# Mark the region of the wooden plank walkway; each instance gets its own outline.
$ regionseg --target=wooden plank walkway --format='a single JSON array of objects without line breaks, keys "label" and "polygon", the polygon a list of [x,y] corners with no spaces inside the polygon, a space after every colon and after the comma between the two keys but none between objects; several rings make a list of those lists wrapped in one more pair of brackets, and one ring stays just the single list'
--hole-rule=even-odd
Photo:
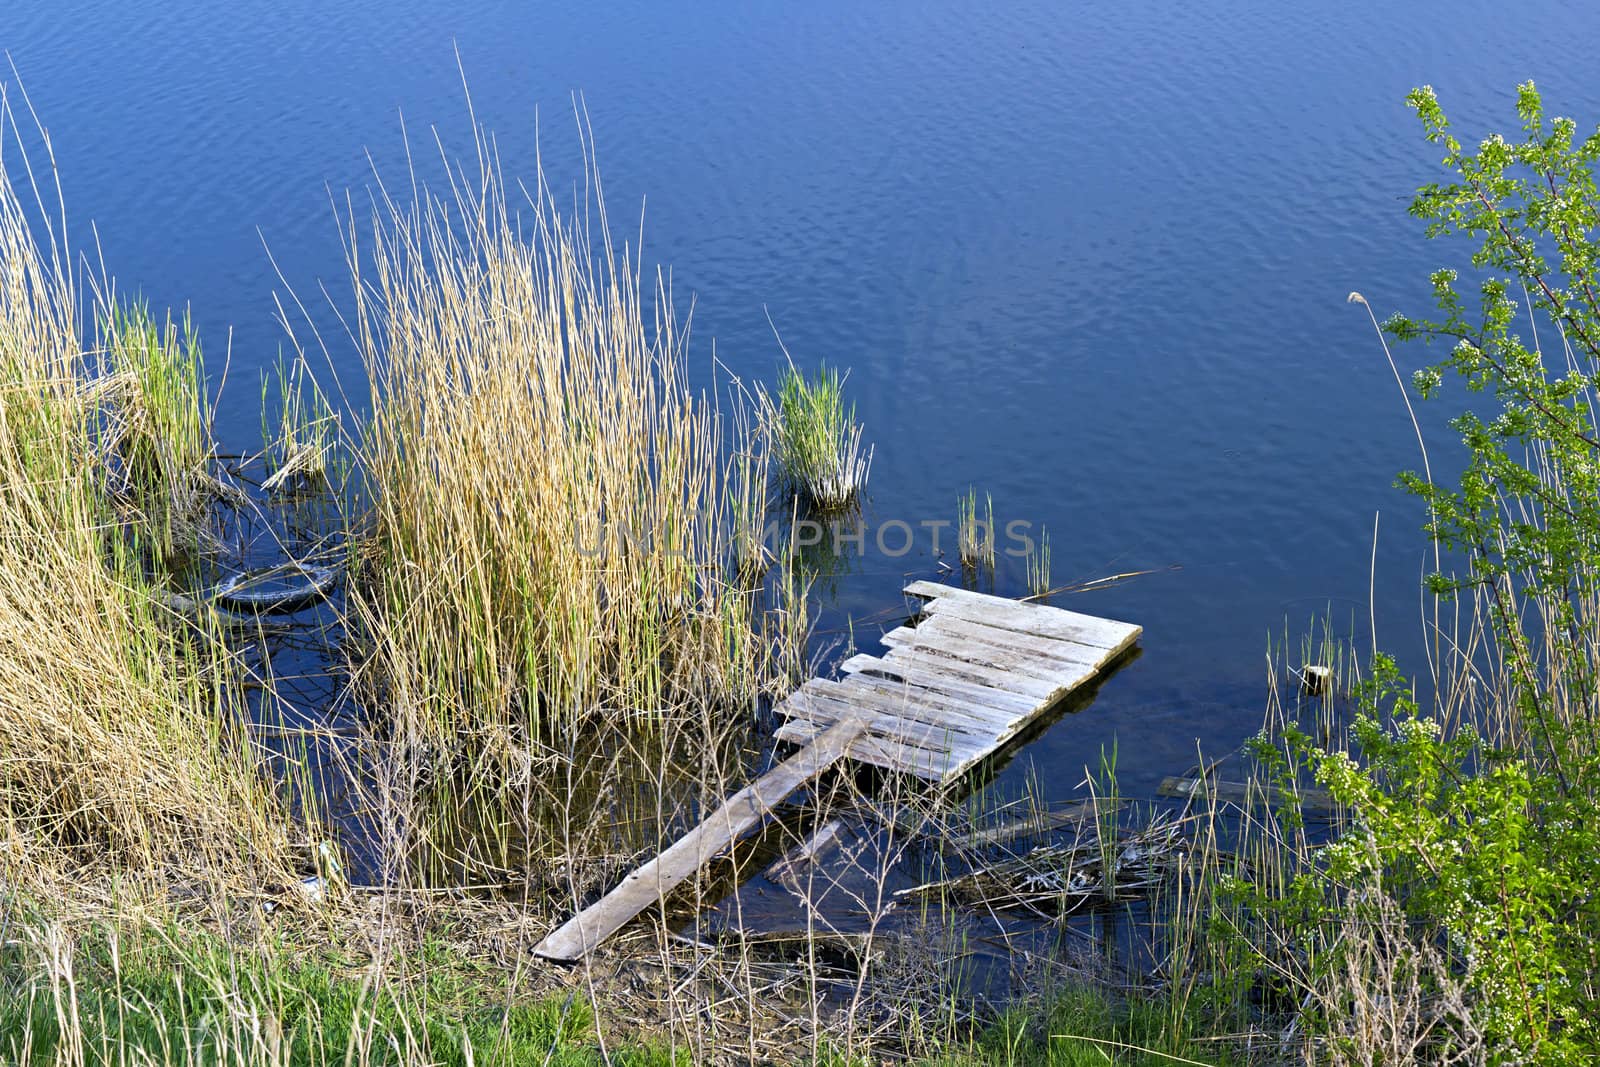
[{"label": "wooden plank walkway", "polygon": [[868,732],[849,746],[849,756],[857,761],[943,783],[959,778],[1132,646],[1143,631],[1139,626],[919,580],[906,587],[906,594],[925,599],[919,620],[882,636],[890,651],[881,657],[855,656],[841,665],[842,680],[811,679],[776,709],[787,720],[776,737],[802,744],[851,714],[867,722]]},{"label": "wooden plank walkway", "polygon": [[568,961],[582,958],[628,921],[665,896],[770,813],[787,796],[845,758],[944,784],[957,780],[1134,644],[1143,630],[1135,625],[919,581],[904,588],[907,594],[925,600],[919,619],[882,637],[889,650],[883,657],[857,655],[841,665],[842,680],[811,679],[774,709],[785,720],[776,737],[803,747],[734,796],[692,831],[544,939],[533,951],[543,958]]}]

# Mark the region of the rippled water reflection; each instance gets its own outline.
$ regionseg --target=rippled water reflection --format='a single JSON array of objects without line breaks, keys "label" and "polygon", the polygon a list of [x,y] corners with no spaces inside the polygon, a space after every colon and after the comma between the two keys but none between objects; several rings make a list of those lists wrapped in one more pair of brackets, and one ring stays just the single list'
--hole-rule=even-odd
[{"label": "rippled water reflection", "polygon": [[[1337,5],[1023,3],[590,5],[244,2],[227,6],[21,0],[0,15],[0,34],[52,135],[80,243],[92,218],[109,267],[157,305],[191,306],[215,361],[231,337],[231,387],[220,410],[226,435],[247,445],[258,431],[256,377],[286,343],[271,296],[281,289],[263,246],[302,295],[343,274],[328,195],[369,186],[368,151],[386,169],[401,165],[400,115],[420,146],[431,123],[454,151],[470,147],[456,49],[470,81],[478,118],[498,130],[509,167],[528,167],[538,127],[553,175],[575,173],[571,92],[583,92],[617,218],[630,220],[647,194],[646,254],[672,264],[677,293],[695,295],[694,328],[708,381],[712,352],[741,375],[769,376],[780,360],[767,313],[799,361],[843,364],[877,452],[868,515],[876,521],[954,518],[956,497],[971,485],[993,494],[997,515],[1049,526],[1058,580],[1161,567],[1162,573],[1067,601],[1068,606],[1143,622],[1145,653],[1085,712],[1054,726],[1007,769],[1013,783],[1037,766],[1047,790],[1068,793],[1103,745],[1120,741],[1124,787],[1136,791],[1193,762],[1196,740],[1227,749],[1258,726],[1267,637],[1329,608],[1365,642],[1373,513],[1382,509],[1374,610],[1384,644],[1414,650],[1422,550],[1416,512],[1389,487],[1395,470],[1414,461],[1410,430],[1366,318],[1344,295],[1360,288],[1380,311],[1417,306],[1443,249],[1427,248],[1403,208],[1436,159],[1401,102],[1407,88],[1431,81],[1469,138],[1512,121],[1513,84],[1538,79],[1554,112],[1600,120],[1594,41],[1600,11],[1565,4]],[[931,555],[891,559],[869,550],[837,586],[837,611],[865,614],[895,603],[901,575],[933,573]],[[353,347],[328,331],[333,360],[353,370]],[[1021,563],[1009,564],[1000,586],[1020,591]]]}]

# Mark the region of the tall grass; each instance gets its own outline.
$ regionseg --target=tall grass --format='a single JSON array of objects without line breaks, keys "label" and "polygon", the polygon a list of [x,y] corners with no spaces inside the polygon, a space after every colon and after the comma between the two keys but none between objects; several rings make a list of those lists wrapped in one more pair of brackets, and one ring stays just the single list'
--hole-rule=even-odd
[{"label": "tall grass", "polygon": [[[726,729],[748,725],[757,698],[777,685],[772,639],[757,596],[739,581],[739,520],[750,520],[759,459],[744,468],[727,452],[728,421],[714,401],[690,388],[685,344],[665,280],[644,275],[631,250],[613,242],[598,174],[589,166],[589,200],[565,214],[539,173],[522,201],[512,199],[489,137],[478,133],[478,172],[454,171],[449,193],[380,199],[367,236],[347,228],[356,331],[372,386],[371,413],[358,460],[371,510],[371,531],[350,604],[363,643],[360,667],[404,752],[428,765],[418,775],[439,786],[413,830],[451,837],[450,823],[492,825],[501,842],[489,850],[504,863],[510,836],[527,835],[541,816],[589,828],[601,814],[574,814],[587,777],[617,763],[641,772],[666,758],[669,725],[688,731],[709,751]],[[615,748],[640,730],[656,732],[655,757]]]},{"label": "tall grass", "polygon": [[[171,538],[172,515],[191,506],[185,479],[208,449],[199,432],[206,426],[188,356],[148,330],[148,321],[109,317],[117,342],[106,377],[78,334],[81,306],[59,220],[30,216],[12,176],[33,182],[27,159],[16,146],[0,177],[0,869],[9,888],[109,883],[112,873],[130,881],[187,881],[218,872],[230,884],[282,870],[287,848],[274,803],[235,731],[238,709],[227,696],[227,659],[191,639],[153,596],[146,545]],[[134,495],[149,505],[163,486],[169,498],[157,518],[146,507],[129,514],[120,506],[119,473],[140,484]],[[10,125],[10,114],[0,103],[0,124]]]},{"label": "tall grass", "polygon": [[733,454],[731,458],[726,492],[733,526],[732,547],[738,575],[746,584],[755,581],[767,572],[773,560],[773,547],[768,545],[767,530],[772,459],[772,441],[752,397],[741,388],[730,395],[733,426]]}]

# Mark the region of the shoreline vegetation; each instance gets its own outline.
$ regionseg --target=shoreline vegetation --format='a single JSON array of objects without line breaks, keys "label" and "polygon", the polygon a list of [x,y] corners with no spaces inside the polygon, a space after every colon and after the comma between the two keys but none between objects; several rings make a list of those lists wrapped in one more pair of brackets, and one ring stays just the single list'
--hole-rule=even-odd
[{"label": "shoreline vegetation", "polygon": [[[1600,136],[1547,117],[1531,83],[1518,89],[1519,138],[1458,144],[1431,89],[1409,99],[1448,172],[1411,206],[1431,236],[1471,244],[1471,272],[1433,275],[1438,318],[1372,318],[1408,404],[1451,404],[1470,460],[1454,486],[1435,481],[1428,459],[1399,483],[1426,503],[1438,567],[1428,579],[1429,663],[1403,666],[1316,623],[1271,645],[1262,731],[1234,754],[1202,753],[1181,801],[1124,796],[1113,745],[1086,779],[1083,803],[1050,810],[1030,796],[938,795],[901,781],[837,773],[612,943],[572,969],[532,959],[538,939],[758,773],[771,754],[765,708],[825,662],[810,632],[809,587],[838,561],[793,536],[858,509],[873,457],[837,370],[779,370],[775,392],[729,379],[724,396],[694,391],[669,282],[612,237],[586,131],[586,201],[563,213],[545,182],[507,183],[492,138],[476,130],[470,169],[446,159],[448,195],[417,188],[342,214],[352,306],[345,320],[368,382],[366,415],[338,413],[301,354],[263,388],[263,453],[241,460],[217,454],[201,343],[188,325],[122,299],[67,246],[47,137],[36,151],[0,98],[0,456],[0,1060],[31,1064],[655,1064],[788,1062],[981,1064],[1584,1063],[1599,1042],[1600,849],[1600,298],[1594,289]],[[282,618],[215,609],[228,574],[285,561],[344,578],[328,600]],[[957,506],[963,577],[994,582],[994,503],[971,488]],[[789,904],[791,932],[745,934],[737,885],[757,877]],[[1053,592],[1043,531],[1026,583],[1036,597]],[[582,543],[574,519],[648,535]],[[1401,352],[1437,358],[1402,376]],[[789,544],[750,536],[787,522]]]}]

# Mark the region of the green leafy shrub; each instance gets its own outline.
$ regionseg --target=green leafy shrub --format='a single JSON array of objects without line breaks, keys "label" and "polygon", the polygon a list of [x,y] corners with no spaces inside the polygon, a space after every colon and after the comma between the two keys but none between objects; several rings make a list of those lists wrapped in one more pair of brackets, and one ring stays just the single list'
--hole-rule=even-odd
[{"label": "green leafy shrub", "polygon": [[1476,1061],[1554,1064],[1590,1062],[1600,1042],[1600,899],[1600,624],[1600,287],[1596,283],[1600,129],[1580,141],[1572,119],[1548,119],[1531,82],[1517,91],[1522,137],[1489,136],[1473,150],[1457,140],[1431,88],[1409,97],[1451,178],[1422,187],[1411,208],[1433,237],[1459,236],[1474,242],[1469,276],[1445,269],[1432,274],[1437,318],[1388,318],[1381,329],[1396,340],[1448,346],[1446,353],[1413,372],[1410,384],[1423,399],[1441,397],[1452,379],[1477,396],[1451,423],[1465,445],[1466,463],[1454,486],[1408,471],[1399,482],[1425,503],[1441,569],[1426,580],[1436,597],[1457,602],[1461,625],[1432,632],[1434,691],[1422,702],[1392,660],[1379,656],[1359,699],[1349,752],[1290,730],[1275,768],[1302,762],[1350,813],[1344,831],[1277,888],[1243,878],[1230,886],[1260,967],[1298,1000],[1322,1059],[1338,1062]]}]

